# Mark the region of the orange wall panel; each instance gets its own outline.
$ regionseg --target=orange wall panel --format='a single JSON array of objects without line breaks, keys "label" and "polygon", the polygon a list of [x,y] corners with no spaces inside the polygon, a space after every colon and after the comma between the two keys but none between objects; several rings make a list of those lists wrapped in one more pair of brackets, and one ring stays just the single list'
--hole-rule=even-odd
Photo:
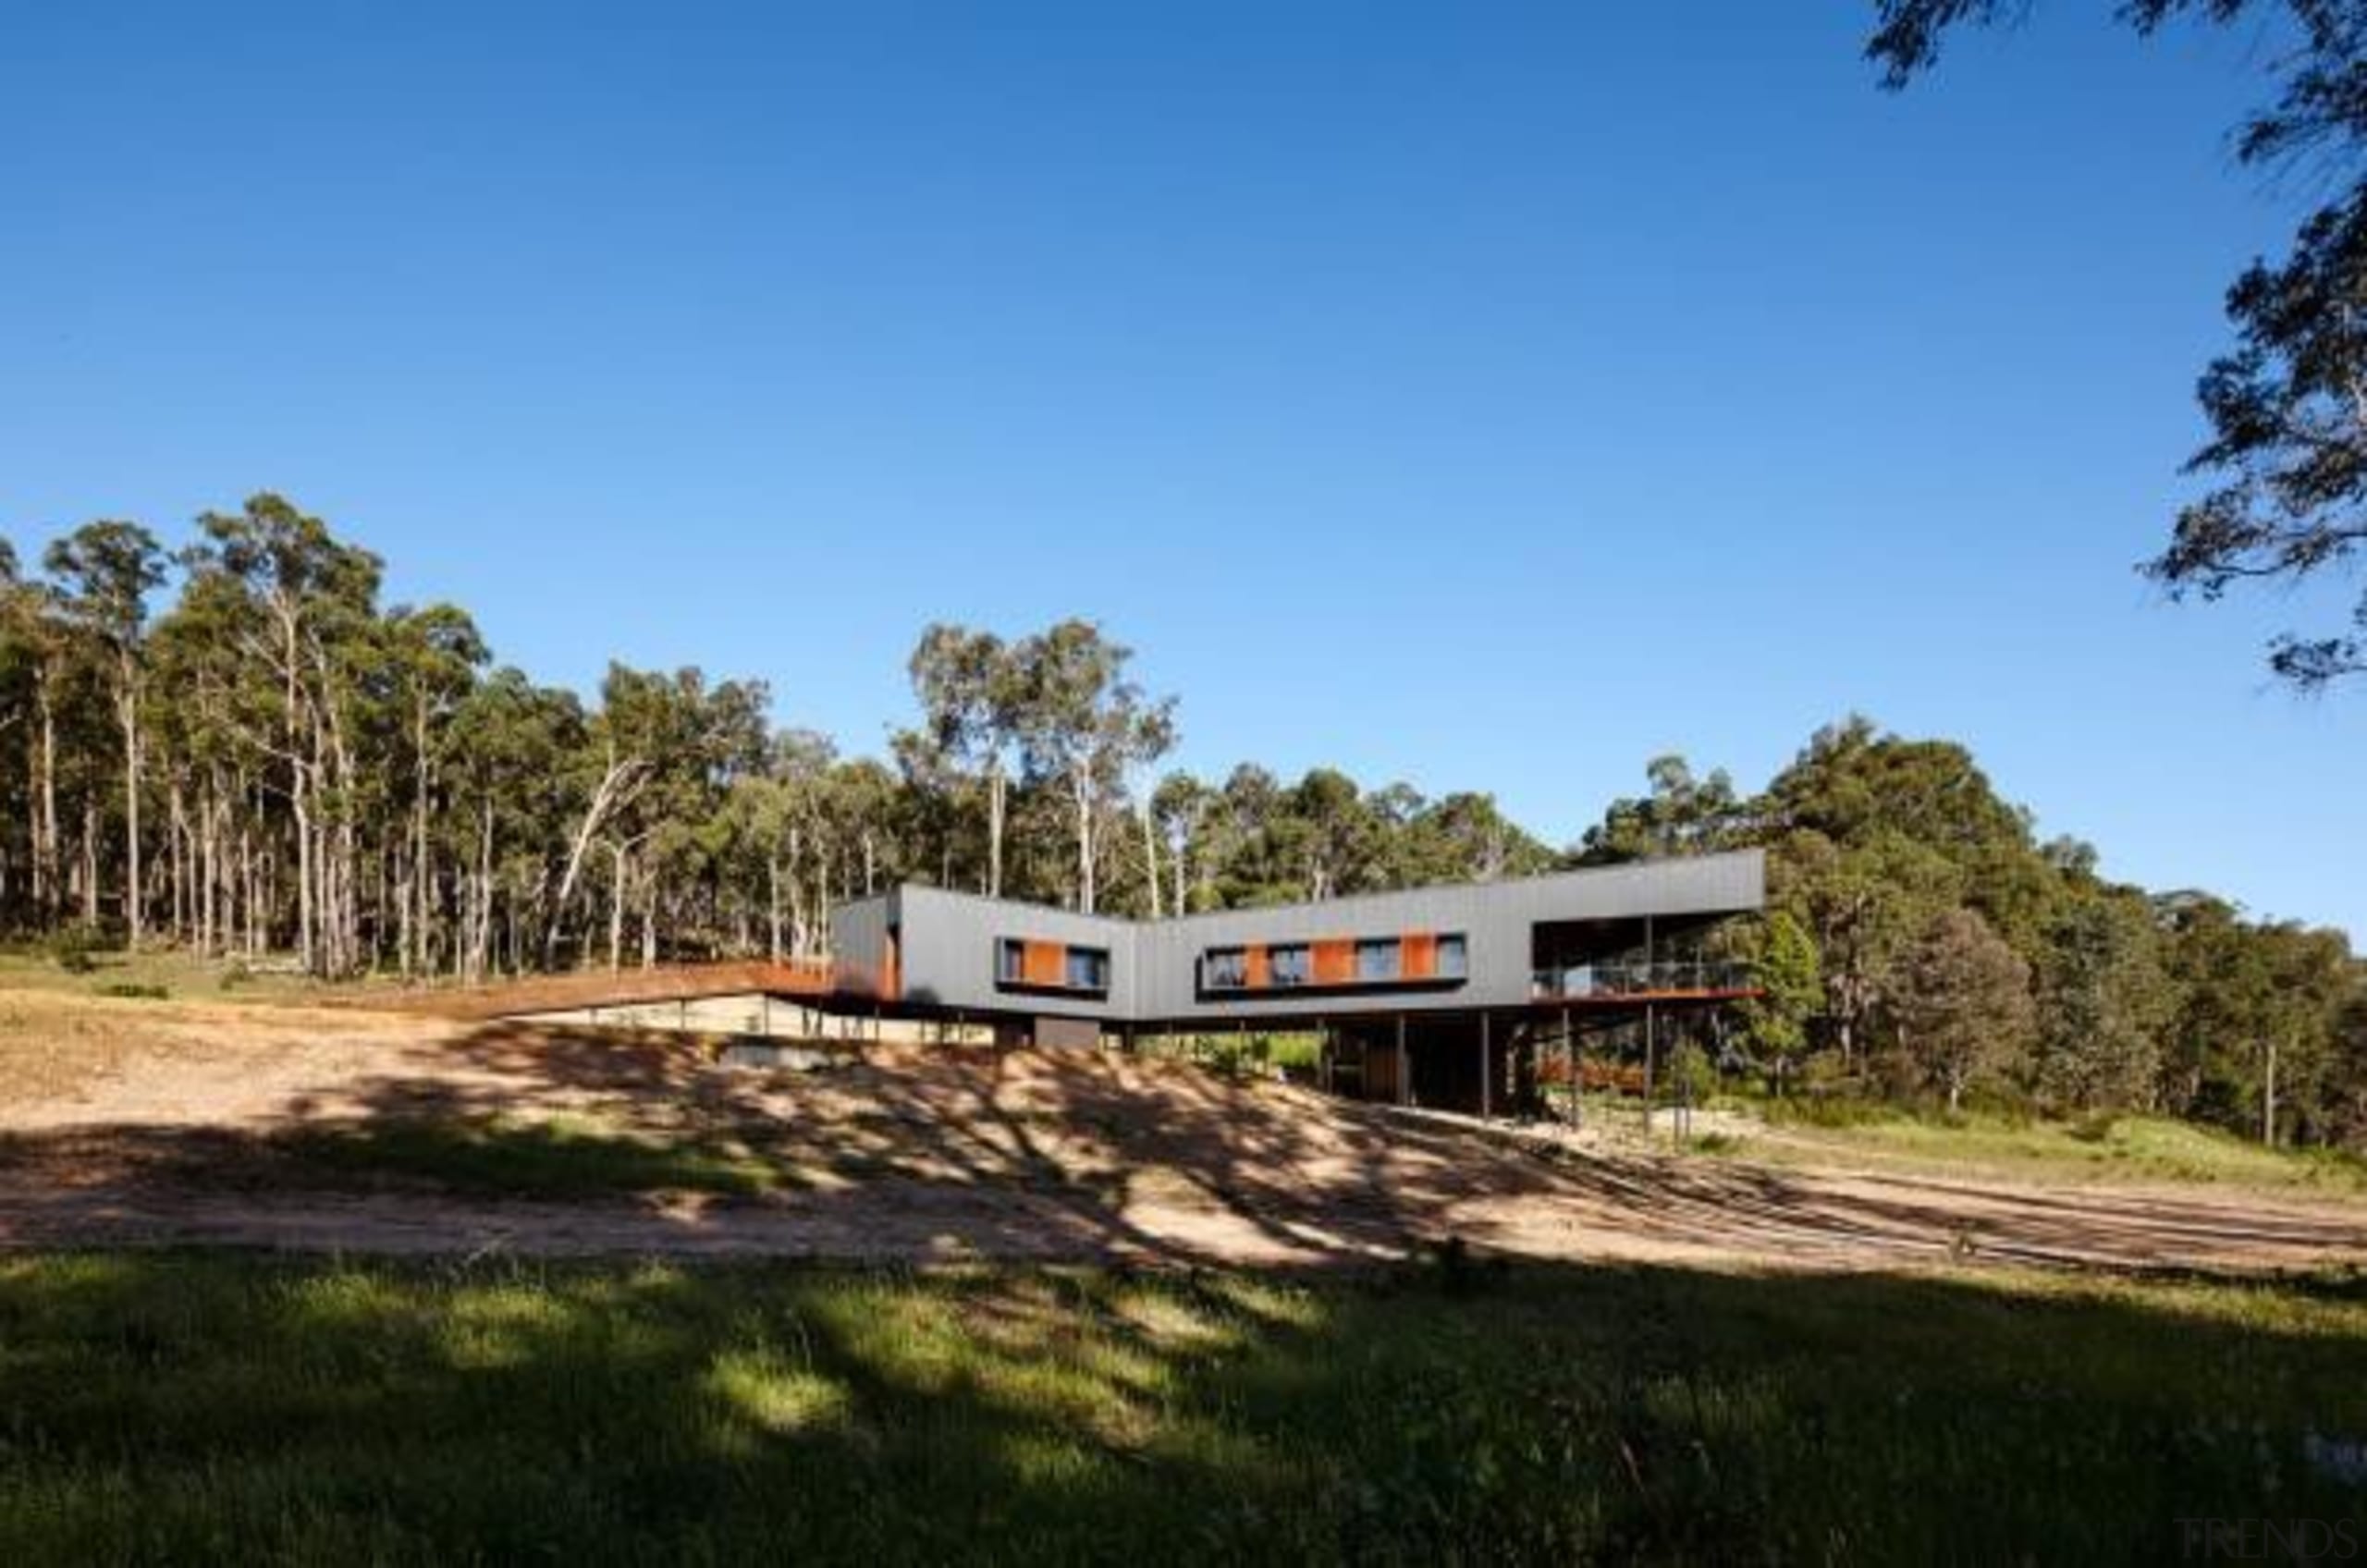
[{"label": "orange wall panel", "polygon": [[1401,974],[1405,980],[1432,979],[1437,974],[1437,937],[1430,933],[1407,933],[1401,936]]},{"label": "orange wall panel", "polygon": [[1355,945],[1352,939],[1318,939],[1312,944],[1312,964],[1314,983],[1318,985],[1343,985],[1352,983],[1355,977]]},{"label": "orange wall panel", "polygon": [[1061,986],[1066,982],[1066,949],[1063,944],[1031,940],[1024,943],[1022,972],[1023,980],[1028,985],[1042,986]]},{"label": "orange wall panel", "polygon": [[1269,960],[1268,949],[1264,945],[1250,945],[1245,950],[1245,987],[1254,990],[1269,988],[1271,983]]}]

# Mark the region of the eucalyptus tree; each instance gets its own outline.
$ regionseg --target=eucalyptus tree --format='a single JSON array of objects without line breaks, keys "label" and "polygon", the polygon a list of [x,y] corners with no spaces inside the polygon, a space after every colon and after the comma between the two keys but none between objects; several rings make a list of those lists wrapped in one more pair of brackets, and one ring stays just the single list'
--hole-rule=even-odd
[{"label": "eucalyptus tree", "polygon": [[6,722],[11,732],[20,734],[30,918],[38,926],[57,919],[65,899],[58,795],[62,694],[67,682],[73,639],[58,611],[55,592],[48,583],[20,579],[15,549],[8,547],[6,576],[0,579],[0,668],[6,668],[11,707]]},{"label": "eucalyptus tree", "polygon": [[1394,831],[1399,845],[1391,858],[1391,881],[1401,885],[1489,880],[1533,875],[1552,868],[1556,858],[1545,845],[1504,815],[1493,794],[1459,790],[1434,801],[1420,801]]},{"label": "eucalyptus tree", "polygon": [[2152,1109],[2160,1101],[2163,1035],[2175,1009],[2149,904],[2129,889],[2098,888],[2067,900],[2050,924],[2037,974],[2043,1013],[2038,1038],[2037,1084],[2053,1104],[2075,1109]]},{"label": "eucalyptus tree", "polygon": [[392,681],[410,766],[410,831],[406,870],[399,882],[398,961],[404,975],[435,969],[439,905],[434,828],[444,771],[455,740],[452,719],[473,691],[490,652],[472,619],[457,606],[441,604],[393,611],[386,627],[386,669]]},{"label": "eucalyptus tree", "polygon": [[1810,1045],[1809,1023],[1819,1013],[1824,997],[1818,946],[1804,925],[1788,910],[1778,907],[1750,932],[1749,958],[1752,963],[1756,994],[1741,1008],[1747,1036],[1758,1061],[1765,1068],[1778,1096],[1784,1095],[1790,1078]]},{"label": "eucalyptus tree", "polygon": [[1748,811],[1723,767],[1699,779],[1683,755],[1669,753],[1650,759],[1646,769],[1650,790],[1646,797],[1622,797],[1607,807],[1602,823],[1588,829],[1576,857],[1583,864],[1607,864],[1708,852],[1747,842]]},{"label": "eucalyptus tree", "polygon": [[1022,754],[1029,698],[1024,655],[993,633],[935,622],[924,631],[908,663],[908,675],[922,710],[922,726],[899,737],[898,749],[919,776],[942,781],[944,768],[974,774],[980,782],[985,810],[985,893],[991,898],[1002,896],[1012,776]]},{"label": "eucalyptus tree", "polygon": [[504,667],[476,682],[452,713],[445,776],[455,805],[448,854],[471,869],[465,874],[457,967],[465,979],[480,979],[506,962],[512,973],[549,962],[561,905],[559,867],[570,847],[567,827],[586,816],[583,760],[593,749],[592,723],[575,692],[536,686],[517,668]]},{"label": "eucalyptus tree", "polygon": [[1126,798],[1132,772],[1156,764],[1176,742],[1173,697],[1153,698],[1126,675],[1133,650],[1108,638],[1091,622],[1070,619],[1024,640],[1012,649],[1017,730],[1025,765],[1034,781],[1060,789],[1068,804],[1073,847],[1072,894],[1074,906],[1086,913],[1096,911],[1107,818]]},{"label": "eucalyptus tree", "polygon": [[[2197,394],[2213,433],[2187,464],[2189,472],[2211,476],[2208,489],[2178,511],[2169,545],[2144,569],[2173,594],[2216,597],[2239,582],[2292,583],[2354,566],[2367,546],[2367,6],[2355,0],[2118,0],[2114,14],[2144,35],[2182,18],[2260,27],[2272,43],[2257,51],[2275,96],[2243,123],[2233,140],[2238,162],[2265,170],[2304,164],[2326,197],[2302,222],[2289,253],[2280,261],[2255,260],[2228,290],[2225,305],[2238,341],[2202,374]],[[1882,0],[1867,53],[1896,90],[1932,67],[1950,31],[2018,17],[2027,6],[2004,0]],[[2279,675],[2308,688],[2367,670],[2367,590],[2361,592],[2345,628],[2284,634],[2271,644],[2271,665]]]},{"label": "eucalyptus tree", "polygon": [[2030,967],[1973,909],[1959,906],[1940,910],[1897,957],[1891,984],[1899,1035],[1895,1068],[1914,1089],[1938,1091],[1952,1113],[1959,1109],[1965,1091],[1983,1079],[2003,1077],[2019,1067],[2034,1034],[2035,1011],[2030,986]]},{"label": "eucalyptus tree", "polygon": [[166,580],[166,557],[153,535],[144,527],[119,520],[90,522],[53,544],[44,554],[44,569],[58,584],[57,604],[67,623],[92,640],[105,669],[115,717],[120,732],[125,856],[122,907],[129,941],[137,946],[143,935],[141,798],[142,778],[141,717],[149,595]]},{"label": "eucalyptus tree", "polygon": [[298,957],[308,972],[331,975],[352,974],[362,963],[359,815],[366,789],[357,731],[379,651],[374,643],[381,565],[375,555],[336,539],[325,524],[276,495],[251,497],[239,513],[206,513],[198,520],[202,540],[185,557],[194,583],[202,584],[239,657],[237,685],[224,709],[224,719],[269,763],[264,788],[283,791],[294,820]]},{"label": "eucalyptus tree", "polygon": [[1211,904],[1215,865],[1221,852],[1221,844],[1212,841],[1211,826],[1220,817],[1221,795],[1188,772],[1179,770],[1164,775],[1145,798],[1153,830],[1164,849],[1170,889],[1166,906],[1175,914],[1188,913]]},{"label": "eucalyptus tree", "polygon": [[1353,779],[1338,769],[1319,766],[1309,770],[1284,796],[1284,812],[1275,829],[1292,849],[1303,877],[1304,896],[1318,901],[1367,888],[1382,851],[1384,831],[1374,805]]}]

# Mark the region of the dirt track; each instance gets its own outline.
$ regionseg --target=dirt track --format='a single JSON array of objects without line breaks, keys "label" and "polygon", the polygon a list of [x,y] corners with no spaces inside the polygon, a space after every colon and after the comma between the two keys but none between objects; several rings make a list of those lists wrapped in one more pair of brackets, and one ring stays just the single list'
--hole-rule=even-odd
[{"label": "dirt track", "polygon": [[[1297,1266],[1385,1261],[1455,1237],[1479,1250],[1538,1256],[1852,1268],[1956,1259],[2138,1268],[2283,1269],[2367,1260],[2367,1206],[2166,1188],[2040,1186],[1782,1169],[1735,1159],[1580,1149],[1124,1058],[873,1048],[840,1069],[810,1074],[719,1070],[678,1039],[291,1010],[106,1003],[0,993],[0,1246],[200,1242],[358,1251],[761,1255],[914,1261],[967,1257]],[[354,1133],[421,1125],[519,1128],[557,1113],[642,1141],[696,1139],[756,1152],[782,1183],[749,1194],[640,1193],[567,1202],[471,1196],[347,1169],[330,1174],[276,1160],[274,1142],[297,1130]]]}]

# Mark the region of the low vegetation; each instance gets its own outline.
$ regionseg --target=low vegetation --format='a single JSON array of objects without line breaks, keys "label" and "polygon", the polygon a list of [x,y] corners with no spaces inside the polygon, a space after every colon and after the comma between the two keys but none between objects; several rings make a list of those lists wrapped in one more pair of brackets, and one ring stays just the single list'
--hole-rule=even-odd
[{"label": "low vegetation", "polygon": [[2356,1282],[2154,1286],[2020,1276],[1760,1278],[1647,1270],[1494,1269],[1456,1259],[1353,1282],[987,1270],[922,1276],[632,1265],[401,1267],[219,1255],[96,1254],[0,1261],[0,1560],[37,1562],[833,1561],[1293,1559],[1420,1562],[1648,1557],[1667,1561],[2161,1561],[2177,1551],[2176,1519],[2355,1513],[2367,1427],[2367,1304]]},{"label": "low vegetation", "polygon": [[1915,1116],[1881,1105],[1856,1103],[1818,1110],[1797,1103],[1764,1107],[1767,1121],[1723,1133],[1718,1149],[1751,1158],[1827,1168],[1852,1163],[1961,1172],[2029,1181],[2117,1181],[2315,1191],[2335,1194],[2367,1194],[2367,1161],[2348,1151],[2318,1148],[2271,1149],[2215,1130],[2158,1117],[2103,1115],[2067,1121],[1987,1113]]}]

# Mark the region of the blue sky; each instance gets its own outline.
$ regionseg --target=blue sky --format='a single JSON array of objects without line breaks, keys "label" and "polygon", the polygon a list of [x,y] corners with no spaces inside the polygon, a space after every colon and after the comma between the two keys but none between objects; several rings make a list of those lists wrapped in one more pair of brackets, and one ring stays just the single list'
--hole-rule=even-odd
[{"label": "blue sky", "polygon": [[769,679],[780,715],[868,750],[909,712],[902,657],[932,618],[1017,630],[1083,613],[1138,647],[1144,680],[1184,697],[1184,764],[1342,765],[1367,781],[1488,790],[1549,839],[1571,839],[1664,750],[1760,784],[1819,724],[1855,708],[1905,733],[1961,737],[2042,827],[2094,840],[2114,876],[2224,890],[2259,913],[2367,927],[2367,695],[2300,702],[2268,684],[2259,649],[2281,625],[2334,617],[2332,592],[2171,607],[2130,570],[2161,544],[2200,425],[2190,384],[2223,337],[2219,293],[2312,192],[2234,169],[2225,131],[2258,94],[2259,38],[2188,31],[2146,44],[2107,25],[2103,4],[2054,5],[2015,35],[1963,39],[1940,74],[1902,97],[1879,93],[1858,52],[1868,6],[1338,4],[1122,6],[28,7],[12,20],[0,84],[0,525],[24,548],[90,516],[134,516],[178,535],[196,511],[275,487],[388,557],[396,596],[465,603],[508,661],[587,687],[608,657]]}]

